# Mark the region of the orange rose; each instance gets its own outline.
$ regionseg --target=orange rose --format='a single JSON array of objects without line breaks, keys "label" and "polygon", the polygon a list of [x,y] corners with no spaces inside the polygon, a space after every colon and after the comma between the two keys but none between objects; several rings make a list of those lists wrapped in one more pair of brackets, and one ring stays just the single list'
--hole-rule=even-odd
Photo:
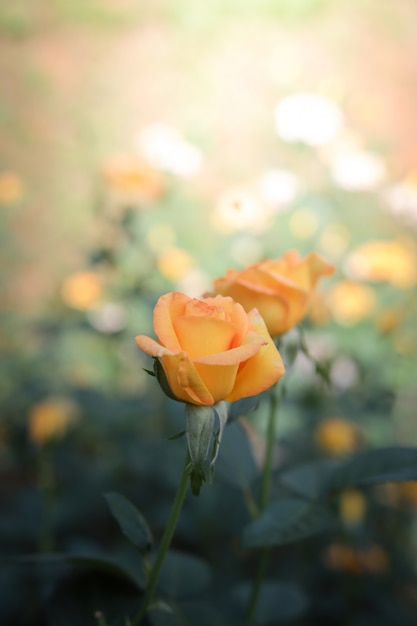
[{"label": "orange rose", "polygon": [[241,271],[233,270],[228,270],[225,277],[214,281],[214,292],[226,296],[230,296],[248,311],[254,307],[258,309],[264,320],[271,336],[281,335],[292,328],[303,319],[307,312],[311,295],[316,283],[320,276],[333,274],[334,268],[316,253],[311,253],[304,258],[300,257],[296,251],[291,250],[277,260],[265,260],[250,266]]},{"label": "orange rose", "polygon": [[154,310],[154,329],[160,343],[144,335],[135,338],[139,348],[156,359],[163,369],[170,390],[176,399],[194,405],[212,405],[222,400],[233,401],[260,393],[274,384],[283,374],[285,370],[281,357],[268,333],[264,322],[256,309],[246,313],[241,305],[235,302],[229,297],[216,296],[199,299],[190,298],[182,293],[168,293],[159,299]]}]

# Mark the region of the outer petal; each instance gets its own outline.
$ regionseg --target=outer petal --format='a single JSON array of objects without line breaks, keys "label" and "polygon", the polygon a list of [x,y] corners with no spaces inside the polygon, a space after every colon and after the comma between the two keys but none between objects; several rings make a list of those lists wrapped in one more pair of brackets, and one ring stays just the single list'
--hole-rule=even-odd
[{"label": "outer petal", "polygon": [[267,341],[261,337],[253,333],[246,335],[251,338],[248,343],[225,352],[194,359],[194,363],[199,363],[209,365],[218,365],[222,366],[229,365],[236,365],[254,356],[259,350],[262,345],[266,345]]},{"label": "outer petal", "polygon": [[173,321],[177,316],[182,314],[187,303],[190,299],[185,294],[173,292],[160,297],[154,309],[154,330],[161,343],[174,353],[180,352],[183,349],[179,342],[173,326]]},{"label": "outer petal", "polygon": [[259,310],[270,332],[270,334],[274,336],[281,333],[281,329],[286,327],[288,323],[289,311],[288,303],[285,298],[273,291],[269,293],[264,290],[256,290],[248,285],[244,285],[239,282],[236,282],[228,287],[228,292],[232,298],[241,304],[246,311],[249,311],[255,307]]},{"label": "outer petal", "polygon": [[238,364],[228,365],[210,365],[198,363],[194,363],[194,364],[202,379],[207,386],[215,402],[223,400],[227,397],[234,387],[239,366]]},{"label": "outer petal", "polygon": [[175,355],[166,353],[162,355],[161,359],[168,382],[173,393],[178,399],[188,403],[203,405],[212,405],[215,401],[213,397],[196,368],[186,353],[182,352]]},{"label": "outer petal", "polygon": [[326,275],[328,276],[334,273],[335,268],[321,257],[321,256],[313,252],[309,254],[296,265],[290,269],[287,275],[289,279],[295,282],[302,288],[306,290],[311,291],[320,277]]},{"label": "outer petal", "polygon": [[153,357],[160,357],[164,354],[172,354],[169,350],[157,342],[153,339],[144,335],[140,335],[135,337],[135,341],[140,349],[147,354]]},{"label": "outer petal", "polygon": [[268,343],[260,348],[259,352],[253,357],[244,362],[238,372],[235,385],[232,391],[225,399],[230,402],[235,401],[241,398],[257,394],[267,389],[275,383],[285,372],[285,367],[281,357],[276,347],[268,333],[265,323],[258,311],[255,309],[249,312],[249,317],[256,333],[264,337]]}]

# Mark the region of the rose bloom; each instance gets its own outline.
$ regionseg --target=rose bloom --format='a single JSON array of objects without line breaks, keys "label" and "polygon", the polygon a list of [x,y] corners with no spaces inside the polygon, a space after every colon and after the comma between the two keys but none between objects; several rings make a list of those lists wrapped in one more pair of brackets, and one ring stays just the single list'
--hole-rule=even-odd
[{"label": "rose bloom", "polygon": [[248,311],[254,307],[258,309],[264,320],[271,336],[281,335],[292,328],[303,319],[307,312],[313,290],[318,279],[324,275],[331,275],[334,271],[334,267],[328,263],[321,257],[315,253],[311,253],[302,259],[295,250],[290,250],[280,258],[275,260],[265,260],[252,265],[240,271],[232,269],[228,270],[225,276],[214,281],[214,292],[226,296],[230,296]]},{"label": "rose bloom", "polygon": [[258,394],[273,385],[285,372],[283,362],[258,311],[254,309],[247,314],[242,306],[229,297],[218,296],[196,299],[177,292],[161,296],[154,309],[154,329],[160,343],[142,334],[135,338],[139,348],[156,359],[163,369],[170,391],[177,400],[196,405],[211,405],[222,400],[232,402],[242,398]]}]

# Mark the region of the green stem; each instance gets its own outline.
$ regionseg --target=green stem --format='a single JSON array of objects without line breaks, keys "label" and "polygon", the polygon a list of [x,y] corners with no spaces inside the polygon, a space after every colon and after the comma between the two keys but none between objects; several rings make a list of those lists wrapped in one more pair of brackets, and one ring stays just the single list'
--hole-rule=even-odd
[{"label": "green stem", "polygon": [[153,597],[163,563],[174,533],[186,494],[189,481],[189,456],[187,452],[187,455],[181,479],[170,514],[160,546],[157,557],[150,574],[143,602],[139,612],[131,622],[131,626],[139,626],[143,619],[148,609]]},{"label": "green stem", "polygon": [[269,414],[266,437],[266,441],[265,458],[262,476],[260,500],[260,508],[262,512],[269,502],[271,481],[274,449],[275,447],[275,438],[277,422],[278,408],[278,394],[277,383],[271,388],[270,399],[270,407]]},{"label": "green stem", "polygon": [[[273,464],[273,458],[279,401],[278,396],[277,383],[271,388],[269,413],[266,437],[265,459],[262,474],[261,482],[260,505],[259,504],[260,514],[265,509],[269,502],[271,487],[272,468]],[[265,547],[261,549],[256,573],[247,609],[245,622],[246,626],[251,626],[253,621],[259,597],[266,571],[271,551],[271,547]]]}]

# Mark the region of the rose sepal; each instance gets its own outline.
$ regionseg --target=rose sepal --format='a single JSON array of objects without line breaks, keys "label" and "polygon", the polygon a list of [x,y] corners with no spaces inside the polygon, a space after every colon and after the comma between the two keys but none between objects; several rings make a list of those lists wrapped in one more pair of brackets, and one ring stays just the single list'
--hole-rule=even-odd
[{"label": "rose sepal", "polygon": [[186,430],[186,434],[191,464],[190,477],[191,488],[194,495],[199,495],[202,484],[206,481],[205,470],[205,463],[208,455],[213,432],[215,417],[215,412],[213,406],[187,404],[185,406]]}]

